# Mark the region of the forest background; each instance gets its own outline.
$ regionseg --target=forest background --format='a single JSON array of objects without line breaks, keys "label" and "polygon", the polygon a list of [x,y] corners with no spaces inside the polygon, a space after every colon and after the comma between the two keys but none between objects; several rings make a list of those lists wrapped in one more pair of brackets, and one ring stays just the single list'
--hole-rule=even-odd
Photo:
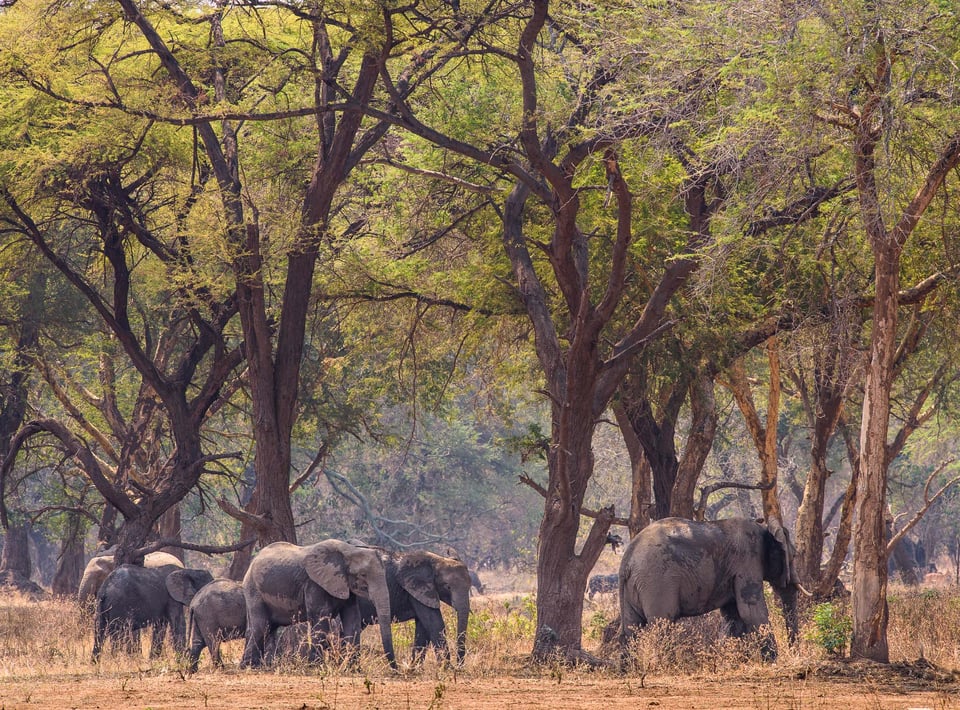
[{"label": "forest background", "polygon": [[218,572],[241,577],[257,544],[353,536],[389,546],[452,549],[473,566],[529,565],[537,570],[537,620],[556,634],[537,654],[580,651],[584,584],[613,532],[625,539],[655,517],[742,515],[782,518],[794,533],[800,580],[823,596],[842,572],[853,588],[853,653],[885,661],[887,556],[908,532],[939,565],[958,558],[956,471],[958,197],[958,9],[950,2],[433,2],[256,2],[160,3],[8,0],[0,8],[0,309],[3,571],[13,581],[36,574],[57,593],[70,593],[95,540],[117,545],[120,560],[135,560],[151,547],[227,552]]}]

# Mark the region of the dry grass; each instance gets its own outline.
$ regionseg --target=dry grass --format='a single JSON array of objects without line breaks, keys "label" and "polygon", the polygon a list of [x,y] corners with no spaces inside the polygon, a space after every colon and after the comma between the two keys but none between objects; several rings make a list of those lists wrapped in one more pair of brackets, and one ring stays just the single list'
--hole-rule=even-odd
[{"label": "dry grass", "polygon": [[[781,653],[776,664],[762,663],[757,638],[729,639],[715,614],[674,624],[654,623],[634,642],[632,667],[625,671],[532,666],[528,660],[535,624],[532,595],[504,591],[474,599],[468,639],[468,655],[463,669],[448,669],[430,653],[421,668],[403,664],[400,673],[391,672],[381,655],[377,628],[365,630],[359,669],[341,655],[318,667],[288,660],[270,671],[238,671],[241,641],[227,642],[223,647],[226,671],[212,671],[205,652],[198,676],[185,675],[182,664],[169,650],[156,660],[147,659],[148,639],[139,658],[108,652],[97,667],[89,664],[93,624],[69,601],[34,602],[15,595],[0,596],[0,704],[4,707],[177,707],[185,704],[212,707],[350,707],[489,708],[503,707],[606,708],[613,698],[633,698],[637,706],[828,708],[842,699],[847,708],[960,707],[958,686],[949,670],[960,666],[960,590],[918,591],[892,589],[889,637],[893,670],[881,672],[832,658],[808,638],[789,649],[778,613],[771,622]],[[601,642],[603,628],[617,615],[615,595],[602,595],[584,603],[584,649],[612,659],[613,655]],[[409,659],[413,624],[394,625],[398,658]],[[911,702],[888,703],[886,698],[909,692]],[[807,619],[805,637],[813,624]]]}]

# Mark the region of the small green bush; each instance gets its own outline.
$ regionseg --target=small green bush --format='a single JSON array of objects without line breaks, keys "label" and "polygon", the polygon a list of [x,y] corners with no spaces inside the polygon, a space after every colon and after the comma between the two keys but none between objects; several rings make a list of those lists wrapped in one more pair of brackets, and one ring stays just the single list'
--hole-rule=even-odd
[{"label": "small green bush", "polygon": [[813,629],[808,636],[808,640],[812,641],[822,648],[829,654],[837,656],[843,656],[847,644],[852,630],[852,620],[837,606],[831,603],[823,603],[815,607],[813,615]]}]

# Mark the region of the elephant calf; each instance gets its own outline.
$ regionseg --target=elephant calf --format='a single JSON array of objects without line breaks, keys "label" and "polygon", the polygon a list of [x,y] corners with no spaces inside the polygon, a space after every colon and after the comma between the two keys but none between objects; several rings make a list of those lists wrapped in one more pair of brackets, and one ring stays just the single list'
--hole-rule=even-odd
[{"label": "elephant calf", "polygon": [[216,667],[222,667],[220,643],[225,640],[243,639],[246,631],[246,607],[242,583],[227,579],[218,579],[204,586],[190,602],[189,653],[190,671],[197,671],[200,655],[204,647],[209,648],[212,664]]}]

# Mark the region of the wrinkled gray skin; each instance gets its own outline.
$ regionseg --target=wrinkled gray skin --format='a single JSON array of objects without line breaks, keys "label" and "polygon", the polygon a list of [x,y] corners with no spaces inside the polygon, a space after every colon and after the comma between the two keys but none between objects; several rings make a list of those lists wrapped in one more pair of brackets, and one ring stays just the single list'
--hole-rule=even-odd
[{"label": "wrinkled gray skin", "polygon": [[373,604],[380,619],[381,637],[385,653],[392,667],[396,667],[390,624],[390,600],[383,563],[376,550],[352,545],[338,540],[328,540],[303,547],[284,542],[273,543],[263,548],[251,563],[242,583],[247,611],[247,629],[241,667],[258,667],[263,664],[267,641],[279,627],[303,621],[309,622],[314,636],[309,661],[318,662],[334,617],[339,617],[345,629],[344,639],[359,648],[360,632],[358,597],[368,598]]},{"label": "wrinkled gray skin", "polygon": [[[393,620],[399,622],[415,619],[415,634],[413,648],[414,661],[421,660],[429,643],[446,659],[450,661],[450,652],[446,641],[445,626],[440,607],[441,602],[451,605],[457,613],[457,663],[462,664],[465,653],[466,632],[470,610],[469,594],[471,586],[471,576],[465,564],[458,560],[423,551],[404,553],[382,553],[390,595],[390,607]],[[361,619],[364,626],[374,621],[377,617],[371,605],[361,599]],[[344,620],[344,633],[351,632]]]},{"label": "wrinkled gray skin", "polygon": [[224,641],[244,638],[246,627],[246,606],[241,582],[227,579],[217,579],[203,587],[190,602],[189,627],[189,668],[192,672],[197,670],[200,655],[204,647],[209,649],[212,663],[216,667],[223,667],[220,652],[220,643]]},{"label": "wrinkled gray skin", "polygon": [[[667,518],[652,523],[631,540],[624,552],[620,569],[621,643],[626,644],[637,628],[656,618],[674,619],[700,615],[718,609],[729,624],[731,635],[741,636],[769,623],[769,614],[763,595],[763,581],[767,581],[783,604],[789,638],[793,644],[797,635],[797,579],[792,566],[793,548],[783,528],[777,525],[766,526],[747,519],[738,518],[707,522],[698,522],[677,518]],[[776,643],[771,633],[764,641],[762,652],[768,661],[776,658]]]},{"label": "wrinkled gray skin", "polygon": [[213,580],[211,574],[205,570],[185,569],[172,565],[156,568],[148,568],[132,565],[122,565],[110,573],[98,591],[96,607],[94,644],[92,658],[94,663],[98,662],[106,639],[110,637],[115,647],[132,638],[132,632],[147,626],[153,626],[151,657],[159,657],[166,629],[171,629],[175,649],[179,654],[185,650],[184,606],[188,604],[201,587]]},{"label": "wrinkled gray skin", "polygon": [[[94,557],[87,563],[79,585],[78,598],[81,604],[94,600],[100,587],[109,574],[115,569],[114,552],[116,548],[112,547]],[[183,568],[183,563],[174,555],[164,552],[156,552],[145,555],[143,567],[156,568],[172,565]]]}]

